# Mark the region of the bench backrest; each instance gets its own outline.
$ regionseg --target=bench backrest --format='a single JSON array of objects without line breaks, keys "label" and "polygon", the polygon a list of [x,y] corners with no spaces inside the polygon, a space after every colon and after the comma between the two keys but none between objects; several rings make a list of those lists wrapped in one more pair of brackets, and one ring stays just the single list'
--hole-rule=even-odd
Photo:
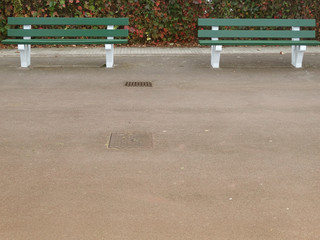
[{"label": "bench backrest", "polygon": [[[42,26],[46,25],[55,26],[67,26],[62,29],[8,29],[8,36],[15,37],[128,37],[128,29],[99,29],[99,26],[125,26],[129,24],[128,18],[50,18],[38,18],[8,17],[8,25],[35,25]],[[68,29],[68,26],[94,26],[94,29]]]},{"label": "bench backrest", "polygon": [[[199,18],[198,21],[198,26],[205,27],[209,26],[214,28],[211,30],[198,30],[198,37],[203,38],[207,37],[214,38],[315,38],[315,31],[309,30],[304,30],[300,31],[300,27],[315,27],[316,25],[315,19],[203,19]],[[247,27],[251,28],[256,27],[264,28],[263,30],[232,30],[236,27]],[[276,27],[280,28],[291,27],[293,30],[269,30],[265,29],[266,28],[274,28]],[[230,30],[219,30],[219,27],[226,27],[233,28]]]}]

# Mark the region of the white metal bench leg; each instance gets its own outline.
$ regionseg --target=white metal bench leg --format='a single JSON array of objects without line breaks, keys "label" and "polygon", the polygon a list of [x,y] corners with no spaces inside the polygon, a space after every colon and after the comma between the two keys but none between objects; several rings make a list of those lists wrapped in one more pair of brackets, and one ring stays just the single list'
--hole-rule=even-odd
[{"label": "white metal bench leg", "polygon": [[[106,68],[113,68],[114,64],[114,44],[105,44],[106,54]],[[109,25],[108,27],[107,25],[107,29],[111,30],[115,28],[114,27],[113,25]],[[114,39],[114,37],[109,37],[106,39]]]},{"label": "white metal bench leg", "polygon": [[114,64],[114,44],[105,44],[106,54],[106,68],[112,68]]},{"label": "white metal bench leg", "polygon": [[[31,45],[29,44],[19,44],[18,47],[18,49],[20,53],[21,67],[29,67],[31,63]],[[23,29],[31,29],[31,25],[25,25],[24,24]],[[24,37],[24,39],[31,39],[31,37]]]},{"label": "white metal bench leg", "polygon": [[[306,50],[306,46],[304,45],[293,45],[292,48],[292,52],[291,61],[292,65],[296,68],[301,68],[302,66],[302,64],[304,53]],[[293,25],[292,30],[293,31],[300,31],[300,27],[294,27]],[[298,41],[301,39],[299,38],[292,38],[292,41]]]},{"label": "white metal bench leg", "polygon": [[30,45],[20,44],[18,45],[18,49],[20,53],[20,55],[21,67],[25,67],[25,68],[30,66],[31,60],[31,56],[30,56],[31,51],[31,47]]},{"label": "white metal bench leg", "polygon": [[292,46],[292,57],[291,61],[292,65],[296,68],[301,68],[302,66],[303,59],[304,53],[306,50],[306,46],[302,45],[303,46]]},{"label": "white metal bench leg", "polygon": [[220,45],[215,45],[211,46],[211,64],[213,68],[219,68],[220,59],[220,55],[222,50],[222,46]]},{"label": "white metal bench leg", "polygon": [[292,47],[291,56],[291,63],[294,67],[295,66],[296,58],[296,54],[297,50],[296,52],[297,46],[292,46],[291,49]]},{"label": "white metal bench leg", "polygon": [[[211,64],[213,68],[219,68],[220,58],[220,54],[222,50],[222,46],[220,45],[212,45],[211,48]],[[218,26],[212,26],[212,30],[216,31],[220,29],[219,28]],[[217,38],[212,38],[210,39],[216,41],[219,39]]]},{"label": "white metal bench leg", "polygon": [[31,46],[29,43],[27,46],[26,44],[27,52],[27,63],[29,67],[31,64]]}]

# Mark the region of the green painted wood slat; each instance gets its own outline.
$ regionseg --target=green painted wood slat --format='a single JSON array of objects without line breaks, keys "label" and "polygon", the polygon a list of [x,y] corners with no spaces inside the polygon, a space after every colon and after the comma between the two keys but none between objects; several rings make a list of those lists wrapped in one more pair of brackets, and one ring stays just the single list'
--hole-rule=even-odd
[{"label": "green painted wood slat", "polygon": [[315,27],[316,23],[315,19],[213,19],[199,18],[198,21],[198,25],[201,26],[247,26],[254,27],[252,26],[269,27],[273,27],[271,26],[280,27],[289,27],[293,26],[298,27]]},{"label": "green painted wood slat", "polygon": [[90,44],[124,44],[128,43],[128,39],[7,39],[2,41],[3,44],[26,44],[47,45],[57,45],[55,44],[64,45],[68,45],[73,44],[71,45]]},{"label": "green painted wood slat", "polygon": [[60,18],[56,17],[40,18],[35,18],[13,17],[9,17],[8,20],[8,25],[105,25],[103,26],[112,25],[122,26],[125,25],[129,25],[129,19],[127,18]]},{"label": "green painted wood slat", "polygon": [[198,30],[198,37],[209,37],[218,38],[222,37],[229,38],[315,38],[315,31],[301,31],[279,30]]},{"label": "green painted wood slat", "polygon": [[8,36],[15,37],[128,37],[128,30],[126,29],[106,30],[108,29],[30,29],[32,30],[24,29],[9,29],[8,32]]},{"label": "green painted wood slat", "polygon": [[200,45],[227,45],[231,46],[244,45],[260,45],[277,46],[275,45],[282,46],[301,45],[309,45],[313,46],[320,45],[319,41],[312,40],[292,41],[287,41],[281,40],[277,41],[273,40],[269,40],[265,41],[261,40],[215,40],[199,40]]}]

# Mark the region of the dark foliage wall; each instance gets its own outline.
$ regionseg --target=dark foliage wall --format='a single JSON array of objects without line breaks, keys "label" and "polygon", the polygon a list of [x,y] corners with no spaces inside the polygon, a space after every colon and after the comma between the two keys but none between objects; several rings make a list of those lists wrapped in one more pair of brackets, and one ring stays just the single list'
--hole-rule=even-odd
[{"label": "dark foliage wall", "polygon": [[258,0],[254,1],[244,0],[233,1],[221,0],[111,0],[12,0],[1,0],[0,5],[0,40],[6,36],[7,23],[7,17],[13,16],[36,17],[129,17],[130,21],[129,31],[131,44],[144,44],[157,45],[167,43],[195,43],[197,40],[197,19],[201,17],[230,18],[315,18],[317,22],[317,38],[320,39],[320,0]]}]

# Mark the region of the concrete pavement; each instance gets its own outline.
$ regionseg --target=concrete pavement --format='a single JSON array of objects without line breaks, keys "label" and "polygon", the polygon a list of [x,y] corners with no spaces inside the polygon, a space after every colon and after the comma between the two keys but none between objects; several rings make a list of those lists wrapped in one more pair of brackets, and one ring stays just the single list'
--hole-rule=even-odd
[{"label": "concrete pavement", "polygon": [[[115,56],[125,56],[148,55],[152,56],[157,55],[199,55],[210,54],[210,47],[206,47],[184,48],[169,48],[143,47],[139,48],[135,47],[123,47],[115,46]],[[34,56],[66,56],[73,55],[96,56],[105,56],[105,51],[103,47],[69,47],[57,48],[53,47],[51,48],[32,48],[31,54]],[[292,51],[290,46],[269,47],[255,46],[250,46],[248,47],[224,47],[222,53],[223,54],[268,54],[266,53],[278,54],[281,52],[284,54],[288,54]],[[0,57],[11,56],[18,56],[19,52],[15,49],[0,49]],[[306,52],[309,54],[320,54],[320,46],[308,46]]]},{"label": "concrete pavement", "polygon": [[[19,58],[14,54],[0,57],[0,239],[20,240],[24,239],[131,240],[157,239],[240,240],[317,239],[320,235],[318,224],[320,220],[319,192],[320,178],[320,53],[306,52],[303,69],[295,69],[290,66],[290,54],[254,54],[247,52],[221,55],[221,69],[211,70],[209,54],[147,55],[116,55],[114,69],[104,69],[104,56],[81,55],[77,56],[47,55],[34,55],[30,69],[19,69]],[[121,133],[133,136],[146,134],[153,137],[151,145],[115,148],[110,147],[111,135]],[[124,87],[125,81],[151,81],[154,87]],[[132,137],[128,142],[141,140]]]}]

